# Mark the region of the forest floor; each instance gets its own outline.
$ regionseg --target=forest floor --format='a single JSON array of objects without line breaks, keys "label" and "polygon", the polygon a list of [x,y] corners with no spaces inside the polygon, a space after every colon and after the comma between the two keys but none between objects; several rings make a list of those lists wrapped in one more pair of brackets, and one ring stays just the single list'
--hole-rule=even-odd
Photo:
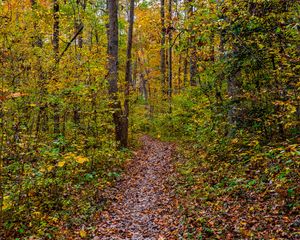
[{"label": "forest floor", "polygon": [[144,135],[141,139],[142,148],[136,152],[134,157],[125,168],[125,172],[121,179],[113,188],[108,190],[110,195],[113,196],[112,202],[106,210],[101,212],[94,233],[94,240],[115,239],[169,239],[178,239],[179,225],[179,221],[178,204],[176,199],[174,187],[171,179],[175,177],[175,172],[174,165],[172,158],[175,148],[175,144],[161,142],[152,138]]}]

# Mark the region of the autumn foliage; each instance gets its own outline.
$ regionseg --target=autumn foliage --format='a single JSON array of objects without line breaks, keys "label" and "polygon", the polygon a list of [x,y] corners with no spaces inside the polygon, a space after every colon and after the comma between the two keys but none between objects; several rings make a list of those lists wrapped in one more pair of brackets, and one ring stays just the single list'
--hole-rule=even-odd
[{"label": "autumn foliage", "polygon": [[[88,238],[88,231],[78,230],[85,223],[101,213],[107,202],[102,193],[120,177],[126,159],[130,159],[130,149],[136,148],[138,136],[143,132],[164,140],[176,141],[178,150],[174,162],[179,176],[175,181],[182,226],[176,233],[183,239],[299,239],[299,206],[300,114],[299,1],[263,0],[220,1],[188,0],[134,1],[134,18],[130,18],[130,1],[122,0],[109,2],[102,0],[8,0],[0,2],[0,235],[0,239],[66,239],[74,234],[82,238]],[[134,19],[131,55],[128,55],[130,19]],[[118,20],[113,26],[112,15]],[[109,10],[108,6],[119,6]]]}]

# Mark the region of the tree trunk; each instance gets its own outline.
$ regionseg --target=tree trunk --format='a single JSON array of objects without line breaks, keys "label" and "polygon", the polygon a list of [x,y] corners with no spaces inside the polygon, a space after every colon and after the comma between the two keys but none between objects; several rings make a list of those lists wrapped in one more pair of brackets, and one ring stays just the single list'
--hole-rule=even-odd
[{"label": "tree trunk", "polygon": [[127,52],[126,59],[127,57],[126,64],[126,71],[125,75],[126,89],[125,95],[127,94],[128,96],[129,92],[129,87],[132,82],[132,45],[133,33],[134,15],[135,0],[130,0],[129,27],[128,31],[127,48]]},{"label": "tree trunk", "polygon": [[[76,32],[80,32],[78,36],[78,47],[81,48],[83,47],[83,36],[82,31],[79,31],[79,30],[83,25],[82,19],[79,18],[77,22],[75,23],[76,27],[75,25],[75,30]],[[86,0],[80,1],[81,0],[77,0],[77,5],[80,10],[80,6],[84,12],[86,9]]]},{"label": "tree trunk", "polygon": [[181,77],[182,73],[181,75],[182,69],[182,52],[179,53],[178,68],[178,78],[177,85],[178,93],[180,93],[181,89]]},{"label": "tree trunk", "polygon": [[[42,117],[47,114],[46,110],[46,105],[47,104],[43,103],[42,98],[44,98],[46,93],[45,84],[45,79],[43,70],[41,64],[41,58],[39,55],[38,59],[38,63],[36,67],[37,67],[39,83],[38,81],[39,96],[40,98],[38,105],[39,105],[39,109],[37,114],[36,127],[36,141],[38,141],[40,128]],[[39,29],[37,29],[37,21],[33,19],[33,26],[34,30],[33,37],[33,46],[36,47],[42,48],[43,46],[43,42],[42,38],[39,33]],[[37,8],[37,4],[36,0],[31,0],[31,8],[33,12],[35,12]],[[45,113],[42,112],[45,111]]]},{"label": "tree trunk", "polygon": [[[196,37],[194,34],[192,34],[189,40],[189,45],[191,49],[190,60],[190,86],[196,86],[197,84],[197,76],[198,72],[197,63],[197,54]],[[192,18],[194,14],[194,9],[192,4],[193,2],[193,0],[187,0],[188,6],[188,10],[187,12],[188,18]],[[191,33],[192,29],[192,26],[190,26],[189,30]]]},{"label": "tree trunk", "polygon": [[[241,67],[237,66],[236,65],[235,70],[236,71],[231,72],[231,73],[227,80],[227,92],[229,97],[231,101],[228,112],[228,121],[231,126],[229,130],[229,134],[227,134],[231,137],[234,135],[240,121],[239,117],[241,109],[239,109],[240,101],[239,96],[241,93],[241,84],[239,80],[241,76]],[[240,50],[238,46],[234,46],[234,54],[237,54]]]},{"label": "tree trunk", "polygon": [[165,94],[165,90],[166,72],[166,55],[165,48],[166,40],[166,36],[165,17],[165,1],[163,0],[161,0],[161,39],[160,61],[161,82],[162,92],[163,96]]},{"label": "tree trunk", "polygon": [[129,103],[130,85],[132,82],[132,71],[131,73],[132,67],[132,44],[133,34],[134,14],[135,0],[130,0],[129,27],[128,31],[127,48],[127,54],[125,78],[125,92],[124,113],[123,120],[124,138],[125,142],[124,143],[124,147],[127,147],[128,143],[128,133]]},{"label": "tree trunk", "polygon": [[53,27],[53,47],[55,63],[58,63],[59,55],[59,36],[60,32],[59,25],[59,4],[58,0],[53,0],[53,20],[54,18]]},{"label": "tree trunk", "polygon": [[184,74],[183,79],[183,87],[185,88],[187,86],[188,80],[188,48],[185,52],[184,63],[184,70],[183,68],[184,73],[182,74]]},{"label": "tree trunk", "polygon": [[[4,131],[5,127],[3,103],[3,101],[0,101],[0,120],[1,118],[0,125],[0,149],[0,227],[3,228],[4,219],[3,214],[3,209],[4,191],[4,187],[3,180],[4,174],[3,176],[4,168],[4,157],[3,159],[4,151],[4,140],[5,142],[4,135]],[[1,83],[1,87],[3,90],[4,84],[3,85],[4,80],[3,77]],[[1,96],[3,100],[4,94],[4,93],[5,92],[1,91]]]},{"label": "tree trunk", "polygon": [[231,136],[233,132],[231,131],[236,127],[239,120],[238,117],[238,107],[239,101],[238,96],[240,93],[240,88],[241,88],[238,82],[238,80],[240,77],[241,73],[240,69],[237,69],[236,72],[232,73],[232,74],[228,79],[227,84],[227,88],[228,96],[230,97],[231,101],[230,110],[229,108],[228,114],[228,118],[229,124],[231,124],[233,128],[230,132],[230,134]]},{"label": "tree trunk", "polygon": [[133,66],[132,81],[132,86],[134,91],[136,90],[137,76],[137,66],[138,68],[137,64],[137,60],[135,59]]},{"label": "tree trunk", "polygon": [[[59,65],[58,67],[59,61],[59,36],[60,32],[59,25],[59,4],[58,0],[53,0],[53,17],[54,21],[53,26],[53,48],[55,64],[54,73],[54,80],[57,81],[58,81],[58,73]],[[53,112],[54,130],[54,134],[59,134],[60,132],[60,120],[58,103],[54,103],[56,104],[53,104]]]},{"label": "tree trunk", "polygon": [[[78,54],[77,53],[78,64],[81,65],[81,50],[83,47],[83,22],[81,18],[82,17],[77,17],[79,18],[75,20],[74,28],[75,32],[74,31],[75,37],[77,34],[78,43],[78,47],[80,50]],[[75,124],[77,127],[80,126],[80,105],[74,101],[73,110],[73,120]],[[80,16],[80,8],[81,10],[81,7],[84,12],[86,8],[86,2],[85,0],[81,2],[82,1],[78,0],[76,2],[78,10],[78,15]],[[79,78],[80,76],[81,75],[77,76],[77,84],[79,84],[80,80]],[[78,100],[77,98],[76,96],[76,100]]]},{"label": "tree trunk", "polygon": [[169,19],[168,42],[168,79],[168,92],[169,108],[169,112],[173,111],[172,110],[171,106],[172,92],[172,80],[173,76],[172,71],[172,42],[173,38],[172,33],[173,26],[172,25],[172,14],[173,16],[172,9],[172,0],[169,0],[168,11],[169,15]]},{"label": "tree trunk", "polygon": [[147,79],[146,81],[144,72],[141,72],[140,75],[141,79],[140,84],[140,90],[144,99],[147,104],[148,104],[148,96],[147,83]]},{"label": "tree trunk", "polygon": [[120,102],[118,98],[118,47],[118,4],[118,0],[112,0],[108,1],[107,0],[109,17],[108,42],[108,68],[109,72],[108,75],[109,89],[109,93],[111,101],[111,106],[114,110],[113,115],[113,119],[115,126],[115,138],[118,143],[118,148],[127,147],[127,141],[126,136],[124,133],[123,115]]},{"label": "tree trunk", "polygon": [[[177,86],[174,87],[174,89],[175,91],[177,87],[177,92],[179,93],[181,89],[181,80],[182,64],[181,66],[182,58],[182,51],[180,51],[179,54],[178,64],[178,68],[177,75],[178,73],[177,80]],[[176,18],[179,19],[180,19],[179,2],[178,0],[174,0],[176,8]],[[181,36],[179,33],[179,38],[178,43],[179,41],[179,47],[182,43]]]}]

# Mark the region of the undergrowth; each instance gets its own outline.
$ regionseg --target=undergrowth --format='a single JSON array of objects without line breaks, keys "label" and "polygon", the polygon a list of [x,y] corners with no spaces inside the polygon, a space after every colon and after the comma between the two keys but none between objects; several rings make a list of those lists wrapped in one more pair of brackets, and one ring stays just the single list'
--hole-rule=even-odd
[{"label": "undergrowth", "polygon": [[184,228],[182,239],[297,239],[300,235],[299,229],[300,223],[299,214],[299,181],[300,148],[296,134],[291,134],[284,139],[275,135],[270,139],[266,139],[255,126],[239,127],[230,126],[227,121],[226,110],[226,104],[222,106],[215,104],[214,106],[197,90],[189,90],[173,98],[172,113],[166,113],[169,105],[166,101],[164,109],[157,109],[157,113],[150,117],[147,107],[140,107],[139,117],[146,113],[146,118],[139,120],[139,128],[150,133],[155,137],[179,143],[177,160],[176,161],[177,169],[181,177],[178,181],[177,191],[181,198],[182,221]]},{"label": "undergrowth", "polygon": [[7,156],[7,167],[5,169],[5,176],[2,178],[5,182],[3,208],[3,215],[2,219],[4,228],[0,230],[0,239],[65,239],[64,236],[72,236],[74,229],[89,221],[95,213],[101,210],[105,205],[106,201],[102,196],[103,190],[111,185],[120,175],[123,167],[123,163],[125,159],[129,158],[130,154],[128,150],[119,151],[115,150],[115,141],[106,138],[101,141],[97,140],[97,145],[93,142],[87,143],[84,138],[77,138],[75,142],[68,140],[61,136],[52,142],[44,143],[39,143],[37,148],[30,152],[30,158],[24,158],[21,163]]}]

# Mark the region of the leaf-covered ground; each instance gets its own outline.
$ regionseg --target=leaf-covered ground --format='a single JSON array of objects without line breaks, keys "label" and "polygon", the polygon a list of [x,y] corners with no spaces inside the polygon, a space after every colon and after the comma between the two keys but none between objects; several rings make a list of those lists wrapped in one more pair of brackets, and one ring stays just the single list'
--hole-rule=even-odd
[{"label": "leaf-covered ground", "polygon": [[170,179],[175,174],[172,159],[172,155],[174,151],[174,145],[169,143],[164,143],[146,136],[141,138],[144,147],[135,153],[135,157],[126,167],[126,172],[120,182],[108,193],[113,196],[113,201],[107,210],[102,212],[99,217],[96,229],[93,234],[94,239],[174,239],[178,239],[179,223],[179,217],[177,209],[177,202],[174,192],[174,188]]},{"label": "leaf-covered ground", "polygon": [[[226,160],[221,161],[215,159],[215,155],[189,148],[193,144],[188,144],[178,143],[178,151],[175,151],[175,145],[145,136],[141,138],[142,148],[134,153],[134,158],[125,165],[125,170],[119,181],[112,187],[108,188],[101,194],[101,198],[108,202],[106,210],[98,212],[93,219],[75,232],[72,238],[69,236],[65,239],[91,239],[95,240],[122,239],[147,240],[166,239],[283,239],[299,239],[299,197],[297,183],[299,178],[293,175],[286,174],[284,180],[281,173],[271,173],[264,177],[272,180],[262,181],[258,171],[268,172],[269,166],[282,165],[283,159],[294,159],[289,166],[297,175],[297,149],[291,149],[283,156],[277,156],[282,160],[264,158],[260,159],[260,165],[255,167],[257,155],[251,153],[253,159],[246,166],[244,162],[228,164]],[[280,148],[281,155],[284,151]]]},{"label": "leaf-covered ground", "polygon": [[[178,183],[178,189],[181,194],[182,218],[184,223],[183,233],[184,239],[300,239],[299,190],[299,153],[294,144],[285,148],[281,146],[278,151],[275,147],[262,150],[260,154],[248,153],[251,157],[247,163],[241,160],[236,162],[217,159],[203,151],[196,152],[187,148],[182,153],[187,157],[179,156],[177,169],[183,177]],[[232,159],[230,154],[226,153],[227,159]],[[270,152],[275,153],[269,159]],[[242,155],[235,153],[236,158]]]}]

